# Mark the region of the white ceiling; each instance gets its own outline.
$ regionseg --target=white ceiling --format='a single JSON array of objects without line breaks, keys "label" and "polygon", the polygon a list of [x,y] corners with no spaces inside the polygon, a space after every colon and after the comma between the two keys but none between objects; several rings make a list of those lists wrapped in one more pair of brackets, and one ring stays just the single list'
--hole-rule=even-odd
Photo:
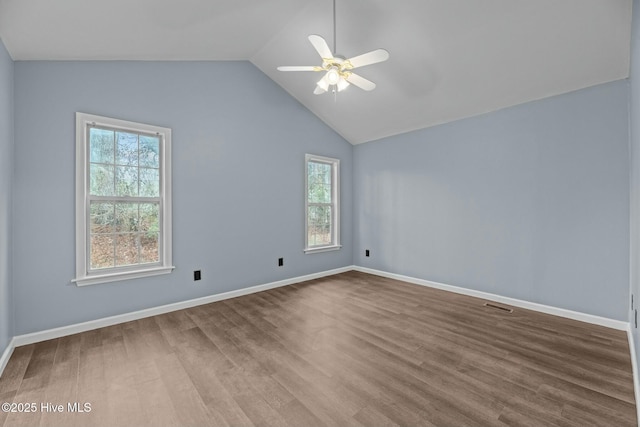
[{"label": "white ceiling", "polygon": [[14,60],[249,60],[347,140],[356,144],[475,115],[629,76],[631,0],[337,0],[337,53],[347,58],[381,47],[391,52],[389,61],[361,68],[356,72],[379,85],[370,93],[351,86],[335,98],[329,93],[318,96],[312,94],[319,72],[282,73],[276,70],[277,65],[320,65],[320,59],[306,37],[310,34],[320,34],[333,46],[332,0],[0,0],[0,36]]}]

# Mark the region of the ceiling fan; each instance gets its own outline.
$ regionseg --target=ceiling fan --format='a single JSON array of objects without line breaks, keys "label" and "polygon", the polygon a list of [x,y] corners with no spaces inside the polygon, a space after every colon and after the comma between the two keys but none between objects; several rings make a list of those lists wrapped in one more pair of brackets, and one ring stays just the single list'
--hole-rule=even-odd
[{"label": "ceiling fan", "polygon": [[318,35],[310,35],[307,37],[322,59],[322,65],[318,66],[280,66],[276,68],[280,71],[306,71],[325,72],[324,76],[318,81],[314,93],[317,95],[327,92],[331,89],[333,93],[341,91],[345,89],[351,84],[367,91],[375,90],[376,84],[371,81],[352,72],[353,69],[385,61],[389,58],[389,53],[383,49],[377,49],[348,59],[335,55],[336,33],[336,25],[335,0],[333,0],[333,37],[334,45],[333,54],[324,38]]}]

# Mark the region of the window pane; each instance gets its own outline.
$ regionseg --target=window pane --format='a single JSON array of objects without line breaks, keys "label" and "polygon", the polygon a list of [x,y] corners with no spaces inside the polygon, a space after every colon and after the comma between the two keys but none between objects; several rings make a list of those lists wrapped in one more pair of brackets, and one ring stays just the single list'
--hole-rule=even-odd
[{"label": "window pane", "polygon": [[113,164],[114,160],[114,131],[94,128],[90,128],[89,132],[90,146],[90,161],[94,163],[104,163]]},{"label": "window pane", "polygon": [[127,165],[138,166],[138,135],[136,134],[121,132],[116,132],[116,164],[121,165]]},{"label": "window pane", "polygon": [[309,162],[309,176],[314,178],[312,179],[318,183],[331,184],[331,171],[332,165],[325,163]]},{"label": "window pane", "polygon": [[116,216],[115,223],[116,232],[134,232],[138,231],[138,221],[139,223],[138,207],[138,203],[117,203],[115,211]]},{"label": "window pane", "polygon": [[159,197],[160,190],[159,179],[159,169],[143,168],[139,168],[140,190],[140,196],[147,197]]},{"label": "window pane", "polygon": [[96,234],[91,235],[90,244],[90,268],[92,269],[109,268],[114,267],[114,239],[112,234]]},{"label": "window pane", "polygon": [[123,233],[116,235],[116,266],[122,266],[138,264],[139,240],[139,235],[136,233]]},{"label": "window pane", "polygon": [[332,199],[331,194],[331,184],[324,184],[310,183],[309,188],[309,203],[331,203]]},{"label": "window pane", "polygon": [[147,232],[149,233],[140,233],[140,263],[144,263],[159,262],[159,233]]},{"label": "window pane", "polygon": [[138,196],[138,167],[122,166],[116,166],[116,174],[115,187],[117,196]]},{"label": "window pane", "polygon": [[139,206],[139,219],[138,230],[142,232],[148,232],[157,233],[159,230],[159,203],[140,203]]},{"label": "window pane", "polygon": [[308,240],[309,246],[328,245],[332,243],[331,230],[331,221],[332,215],[330,206],[310,206],[308,209]]},{"label": "window pane", "polygon": [[144,263],[155,263],[160,261],[159,240],[159,203],[134,203],[120,202],[116,203],[102,202],[91,202],[91,269],[126,266]]},{"label": "window pane", "polygon": [[140,145],[139,162],[140,166],[143,166],[155,168],[159,168],[159,144],[160,142],[158,137],[140,135]]},{"label": "window pane", "polygon": [[90,163],[90,194],[98,196],[110,196],[114,195],[114,167],[100,164]]},{"label": "window pane", "polygon": [[308,201],[311,203],[331,203],[332,194],[331,189],[331,165],[322,163],[309,162],[308,177]]},{"label": "window pane", "polygon": [[92,202],[90,208],[90,220],[91,228],[90,232],[94,234],[114,233],[114,203],[102,203]]}]

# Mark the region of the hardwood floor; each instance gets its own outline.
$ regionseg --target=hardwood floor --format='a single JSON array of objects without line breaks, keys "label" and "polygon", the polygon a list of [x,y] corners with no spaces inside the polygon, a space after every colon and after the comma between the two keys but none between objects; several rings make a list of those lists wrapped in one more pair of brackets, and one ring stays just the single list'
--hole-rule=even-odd
[{"label": "hardwood floor", "polygon": [[[486,301],[356,272],[347,273],[30,345],[16,348],[0,381],[0,402],[36,403],[37,411],[29,413],[0,412],[0,426],[206,426],[637,426],[629,350],[625,332],[618,331],[517,308],[511,313],[482,305]],[[67,403],[90,403],[90,412],[69,412]],[[42,411],[42,404],[64,405],[63,412]]]}]

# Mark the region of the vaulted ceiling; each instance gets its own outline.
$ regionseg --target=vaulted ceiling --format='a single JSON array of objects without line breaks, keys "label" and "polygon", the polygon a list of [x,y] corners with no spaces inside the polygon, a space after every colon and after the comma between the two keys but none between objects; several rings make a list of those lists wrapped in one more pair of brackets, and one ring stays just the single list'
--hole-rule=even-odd
[{"label": "vaulted ceiling", "polygon": [[320,65],[321,60],[307,39],[308,34],[320,34],[333,46],[333,0],[0,0],[0,37],[14,60],[248,60],[354,145],[602,83],[628,77],[632,0],[336,0],[336,52],[347,58],[381,47],[391,52],[389,61],[358,69],[358,74],[378,84],[370,93],[352,86],[337,94],[313,95],[315,84],[322,75],[312,72],[284,73],[276,70],[277,65]]}]

